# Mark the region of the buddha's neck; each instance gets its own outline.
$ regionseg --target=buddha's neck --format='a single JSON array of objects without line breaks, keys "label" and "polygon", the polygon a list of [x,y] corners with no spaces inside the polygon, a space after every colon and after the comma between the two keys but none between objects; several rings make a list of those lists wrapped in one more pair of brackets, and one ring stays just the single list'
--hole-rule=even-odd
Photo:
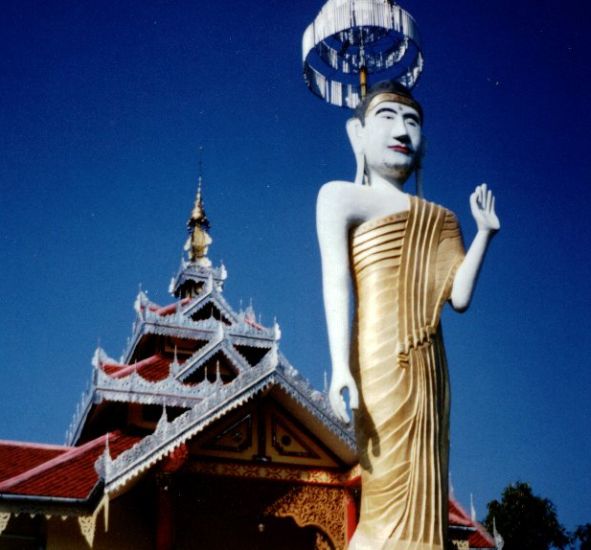
[{"label": "buddha's neck", "polygon": [[368,177],[368,181],[371,186],[376,189],[380,189],[386,191],[391,191],[397,192],[404,193],[403,188],[406,178],[402,179],[389,178],[385,178],[375,173],[370,173]]}]

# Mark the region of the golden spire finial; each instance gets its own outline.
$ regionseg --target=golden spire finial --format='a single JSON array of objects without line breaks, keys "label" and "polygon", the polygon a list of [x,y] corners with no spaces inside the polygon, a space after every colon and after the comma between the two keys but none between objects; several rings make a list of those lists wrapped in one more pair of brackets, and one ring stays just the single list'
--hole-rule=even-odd
[{"label": "golden spire finial", "polygon": [[204,219],[208,225],[206,216],[204,211],[202,197],[202,178],[200,174],[198,181],[198,188],[196,197],[193,209],[189,220],[187,223],[188,227],[191,227],[191,223],[194,222],[199,223]]},{"label": "golden spire finial", "polygon": [[187,228],[189,233],[189,237],[185,245],[184,249],[188,252],[189,260],[204,266],[211,266],[211,262],[207,257],[208,246],[212,244],[212,240],[208,232],[210,225],[205,212],[202,196],[202,188],[201,159],[199,160],[199,168],[198,187],[195,202],[189,219],[187,222]]}]

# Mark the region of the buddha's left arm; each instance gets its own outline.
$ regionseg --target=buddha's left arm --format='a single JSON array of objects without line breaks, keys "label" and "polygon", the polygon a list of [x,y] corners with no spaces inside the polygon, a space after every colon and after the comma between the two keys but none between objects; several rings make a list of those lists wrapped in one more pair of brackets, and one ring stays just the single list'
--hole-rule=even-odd
[{"label": "buddha's left arm", "polygon": [[500,223],[495,211],[495,199],[491,191],[487,189],[487,184],[482,184],[477,187],[470,197],[471,211],[477,225],[478,231],[455,275],[450,300],[452,307],[456,310],[461,312],[466,310],[470,303],[482,263],[490,240],[500,228]]}]

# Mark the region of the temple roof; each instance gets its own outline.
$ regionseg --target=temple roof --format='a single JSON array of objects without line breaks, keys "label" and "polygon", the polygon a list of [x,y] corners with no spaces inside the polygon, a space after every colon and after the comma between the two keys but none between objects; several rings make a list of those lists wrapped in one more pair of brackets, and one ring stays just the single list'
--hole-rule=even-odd
[{"label": "temple roof", "polygon": [[[94,466],[95,462],[105,449],[107,436],[104,435],[78,447],[49,447],[11,442],[0,442],[0,458],[10,453],[13,458],[18,457],[21,466],[8,477],[4,477],[0,483],[0,501],[11,497],[37,497],[41,499],[51,498],[54,502],[63,499],[87,500],[100,481]],[[111,454],[115,457],[139,441],[140,437],[125,435],[118,433],[109,434],[109,447]]]},{"label": "temple roof", "polygon": [[[146,291],[140,290],[134,302],[136,316],[127,348],[119,361],[112,359],[101,348],[97,349],[92,360],[93,370],[89,389],[82,396],[67,436],[67,442],[73,444],[78,441],[91,414],[101,403],[112,402],[190,408],[200,403],[216,390],[217,379],[226,384],[252,369],[262,369],[278,363],[281,330],[276,322],[269,328],[256,321],[255,311],[250,304],[245,310],[235,311],[224,298],[222,282],[228,276],[224,267],[216,269],[206,262],[189,261],[183,260],[177,280],[170,289],[178,297],[175,302],[162,306],[149,299]],[[282,366],[288,365],[287,360],[283,357]],[[193,286],[183,287],[189,280]]]},{"label": "temple roof", "polygon": [[67,451],[68,447],[59,445],[50,445],[12,441],[0,441],[0,483],[5,481],[48,461],[62,454]]},{"label": "temple roof", "polygon": [[482,525],[478,522],[472,519],[454,498],[450,496],[449,503],[449,522],[450,528],[457,527],[468,529],[471,533],[468,539],[470,549],[492,549],[496,548],[495,542]]},{"label": "temple roof", "polygon": [[121,379],[136,373],[145,380],[152,382],[156,382],[164,379],[169,376],[171,361],[159,354],[156,354],[136,363],[130,365],[115,363],[105,363],[101,365],[102,370],[110,377],[116,379]]}]

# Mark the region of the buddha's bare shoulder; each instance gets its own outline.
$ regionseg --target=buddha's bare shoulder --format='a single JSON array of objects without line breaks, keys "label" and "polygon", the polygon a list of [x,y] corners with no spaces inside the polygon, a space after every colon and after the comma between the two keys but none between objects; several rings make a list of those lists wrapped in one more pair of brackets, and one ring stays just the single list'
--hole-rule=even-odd
[{"label": "buddha's bare shoulder", "polygon": [[317,201],[317,210],[319,214],[325,213],[330,216],[348,217],[360,198],[360,193],[362,186],[347,181],[335,180],[326,183],[320,188]]},{"label": "buddha's bare shoulder", "polygon": [[317,219],[327,223],[330,221],[338,225],[344,224],[349,225],[357,222],[363,218],[367,201],[367,186],[362,186],[352,182],[336,180],[328,182],[321,187],[318,195],[317,206]]},{"label": "buddha's bare shoulder", "polygon": [[330,181],[321,186],[318,196],[318,202],[321,203],[325,201],[329,201],[333,203],[348,199],[353,196],[358,196],[363,193],[364,188],[363,187],[352,182],[340,180],[333,180],[335,181]]}]

